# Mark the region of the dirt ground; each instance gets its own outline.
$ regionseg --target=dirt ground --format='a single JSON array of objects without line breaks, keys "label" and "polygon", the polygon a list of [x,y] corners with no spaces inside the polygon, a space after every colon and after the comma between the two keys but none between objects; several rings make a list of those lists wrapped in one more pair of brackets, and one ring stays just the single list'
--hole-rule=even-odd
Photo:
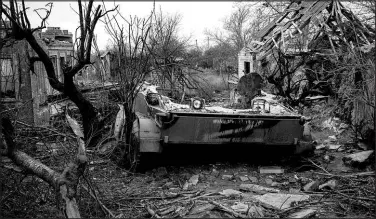
[{"label": "dirt ground", "polygon": [[[324,128],[323,123],[330,118],[327,104],[323,103],[304,111],[305,115],[312,117],[312,131],[317,148],[321,144],[342,146],[336,149],[323,148],[315,150],[313,154],[302,156],[293,156],[276,150],[260,151],[256,148],[218,147],[187,147],[173,148],[159,157],[160,162],[143,173],[131,173],[118,167],[109,159],[90,154],[90,163],[78,189],[79,205],[83,217],[118,217],[136,218],[165,217],[222,218],[226,217],[257,218],[309,217],[330,218],[337,217],[354,218],[375,217],[375,196],[374,159],[362,166],[345,165],[342,158],[348,154],[368,150],[354,144],[350,128],[345,128],[340,134],[329,127]],[[37,178],[8,168],[1,168],[1,196],[0,211],[2,217],[63,217],[57,208],[54,190]],[[37,145],[25,150],[60,172],[74,152],[74,143],[70,144],[68,139],[58,139],[61,144],[54,138],[44,139],[41,145],[41,139],[29,137],[28,143]],[[271,166],[277,167],[285,172],[278,174],[260,173],[260,169]],[[49,146],[42,153],[38,145]],[[265,188],[253,187],[249,185],[263,186]],[[329,182],[327,187],[320,186]]]}]

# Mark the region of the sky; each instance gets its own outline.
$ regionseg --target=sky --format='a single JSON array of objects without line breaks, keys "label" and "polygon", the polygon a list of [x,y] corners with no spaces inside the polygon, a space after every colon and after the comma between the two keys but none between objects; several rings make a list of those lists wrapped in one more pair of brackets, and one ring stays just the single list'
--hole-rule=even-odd
[{"label": "sky", "polygon": [[[222,27],[222,20],[231,13],[232,6],[233,2],[229,1],[221,1],[217,2],[211,1],[207,2],[201,1],[186,1],[182,2],[174,1],[156,1],[156,9],[161,8],[163,12],[172,14],[179,13],[182,15],[182,20],[179,28],[181,36],[191,36],[191,42],[194,43],[196,42],[201,46],[207,45],[207,40],[204,34],[205,28],[212,29],[218,27]],[[74,8],[77,12],[77,2],[71,1],[59,2],[53,2],[53,7],[47,26],[56,27],[61,27],[61,29],[65,29],[74,34],[79,22],[79,16],[71,9]],[[115,3],[119,5],[121,13],[124,17],[128,17],[131,15],[136,15],[140,17],[145,17],[150,14],[153,7],[153,1],[142,1],[138,2],[132,1],[120,1]],[[33,10],[37,8],[42,8],[49,2],[36,2],[26,1],[26,7],[30,7],[29,12],[29,18],[32,26],[36,26],[39,25],[41,20]],[[103,51],[110,42],[110,38],[105,29],[103,23],[99,22],[95,32],[98,38],[98,46]],[[112,1],[106,1],[106,7],[109,9],[114,7],[114,2]]]}]

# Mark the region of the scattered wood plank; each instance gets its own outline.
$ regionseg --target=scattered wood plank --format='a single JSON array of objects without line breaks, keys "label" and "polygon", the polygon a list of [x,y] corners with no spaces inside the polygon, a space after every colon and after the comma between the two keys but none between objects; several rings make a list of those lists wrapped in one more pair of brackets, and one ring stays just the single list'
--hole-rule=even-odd
[{"label": "scattered wood plank", "polygon": [[76,135],[77,136],[81,138],[84,138],[84,135],[82,131],[80,126],[76,120],[71,117],[67,114],[66,113],[66,117],[67,119],[69,124],[73,131]]},{"label": "scattered wood plank", "polygon": [[207,201],[211,204],[215,205],[215,206],[219,207],[219,209],[229,213],[236,217],[241,218],[247,218],[246,216],[236,212],[230,208],[229,208],[225,206],[224,205],[212,200]]},{"label": "scattered wood plank", "polygon": [[309,209],[304,209],[289,215],[287,218],[307,218],[315,214],[317,210],[316,209],[308,208]]}]

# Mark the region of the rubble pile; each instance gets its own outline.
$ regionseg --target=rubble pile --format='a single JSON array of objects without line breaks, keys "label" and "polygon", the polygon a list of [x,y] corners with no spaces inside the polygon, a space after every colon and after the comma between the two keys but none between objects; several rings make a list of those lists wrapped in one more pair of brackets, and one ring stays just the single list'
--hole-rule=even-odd
[{"label": "rubble pile", "polygon": [[[92,182],[98,186],[100,194],[104,194],[101,198],[105,205],[113,204],[131,206],[135,206],[130,208],[112,208],[111,212],[116,216],[170,218],[178,217],[193,218],[200,218],[209,217],[213,218],[235,217],[239,218],[266,217],[273,217],[304,218],[312,216],[319,217],[336,216],[356,216],[356,212],[360,212],[367,217],[374,215],[375,198],[374,193],[374,175],[372,171],[345,173],[330,172],[324,168],[316,160],[312,162],[318,166],[312,171],[298,172],[289,167],[285,168],[279,167],[280,171],[265,173],[265,169],[275,170],[276,166],[264,166],[260,168],[243,165],[212,165],[181,167],[161,167],[153,169],[143,174],[132,174],[121,171],[117,171],[110,161],[96,165],[91,165],[92,171]],[[111,180],[114,174],[118,176],[116,182]],[[112,181],[109,188],[108,180]]]},{"label": "rubble pile", "polygon": [[[292,218],[325,217],[374,217],[375,203],[374,172],[374,152],[362,143],[347,142],[342,136],[349,127],[334,118],[328,119],[321,124],[320,133],[314,133],[321,138],[315,138],[316,149],[313,155],[308,158],[303,157],[293,158],[301,161],[276,165],[262,165],[255,166],[244,164],[223,164],[219,163],[200,166],[191,165],[187,167],[163,166],[153,169],[143,174],[139,173],[130,173],[117,169],[111,161],[106,160],[99,165],[92,165],[92,183],[96,184],[103,203],[107,206],[135,206],[124,208],[114,207],[110,209],[111,213],[117,217],[144,217],[167,218],[181,217],[188,218],[202,218],[206,217],[215,218],[233,217],[242,218],[285,217]],[[115,183],[110,179],[117,175]]]}]

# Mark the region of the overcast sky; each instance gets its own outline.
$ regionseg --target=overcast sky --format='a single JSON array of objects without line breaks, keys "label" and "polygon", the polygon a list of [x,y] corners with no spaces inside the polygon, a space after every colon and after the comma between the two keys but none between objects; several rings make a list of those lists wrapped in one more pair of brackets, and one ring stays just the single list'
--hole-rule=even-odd
[{"label": "overcast sky", "polygon": [[[221,22],[225,16],[229,15],[231,11],[233,2],[227,1],[213,2],[215,1],[208,2],[198,1],[176,2],[156,2],[156,9],[162,8],[162,11],[173,14],[177,12],[182,15],[182,19],[180,29],[182,35],[187,36],[192,35],[192,43],[197,39],[199,45],[206,45],[207,42],[203,33],[205,28],[209,28],[222,27]],[[78,25],[78,16],[71,8],[77,9],[77,2],[54,2],[52,12],[48,21],[48,26],[60,27],[63,29],[67,29],[74,34],[75,30]],[[154,3],[151,1],[133,2],[123,1],[115,3],[119,5],[123,16],[136,15],[140,17],[144,17],[150,14]],[[37,14],[31,11],[31,10],[45,6],[47,2],[36,2],[26,1],[26,6],[31,8],[29,12],[32,26],[36,26],[39,24],[40,20]],[[96,33],[99,39],[98,43],[99,49],[104,49],[109,42],[109,38],[101,22],[96,27]],[[106,7],[110,8],[113,7],[114,3],[106,0]]]}]

